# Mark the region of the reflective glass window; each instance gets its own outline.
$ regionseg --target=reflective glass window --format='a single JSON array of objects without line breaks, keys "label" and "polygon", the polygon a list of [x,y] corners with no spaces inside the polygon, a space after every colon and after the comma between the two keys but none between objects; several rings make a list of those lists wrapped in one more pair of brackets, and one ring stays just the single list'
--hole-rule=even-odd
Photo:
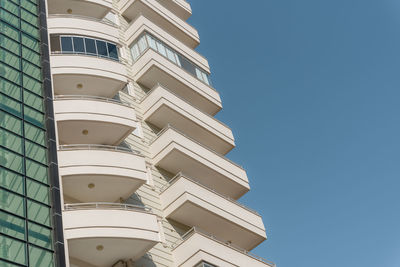
[{"label": "reflective glass window", "polygon": [[2,19],[13,26],[17,28],[19,28],[19,18],[11,13],[5,10],[1,9],[0,10],[0,18]]},{"label": "reflective glass window", "polygon": [[107,43],[108,50],[110,58],[117,59],[118,61],[118,53],[117,46],[115,44]]},{"label": "reflective glass window", "polygon": [[20,87],[13,84],[4,79],[0,79],[0,92],[5,94],[15,99],[20,100],[21,100],[21,91]]},{"label": "reflective glass window", "polygon": [[21,74],[16,70],[9,67],[3,63],[0,62],[0,77],[2,77],[8,80],[17,84],[20,84]]},{"label": "reflective glass window", "polygon": [[97,54],[96,46],[95,41],[95,40],[89,38],[85,38],[85,40],[86,52],[90,54],[95,54],[93,55]]},{"label": "reflective glass window", "polygon": [[77,53],[83,53],[85,52],[84,41],[82,37],[73,37],[74,52]]},{"label": "reflective glass window", "polygon": [[22,115],[22,105],[21,103],[16,101],[13,99],[6,96],[2,94],[0,94],[0,109],[2,109],[7,112],[15,115],[19,117],[23,116]]},{"label": "reflective glass window", "polygon": [[24,212],[24,199],[20,196],[16,194],[3,190],[5,189],[0,189],[1,198],[0,199],[0,209],[23,217],[25,213]]},{"label": "reflective glass window", "polygon": [[0,156],[1,166],[3,166],[13,171],[23,174],[24,172],[24,162],[23,157],[17,154],[0,147]]},{"label": "reflective glass window", "polygon": [[22,57],[28,61],[29,62],[34,64],[38,66],[41,66],[40,55],[38,53],[34,52],[31,50],[25,47],[22,47]]},{"label": "reflective glass window", "polygon": [[2,233],[23,240],[25,239],[25,220],[21,219],[17,217],[4,212],[0,212],[0,233]]},{"label": "reflective glass window", "polygon": [[38,80],[41,80],[41,69],[38,67],[34,65],[27,62],[27,61],[24,60],[22,61],[23,71],[26,75],[27,74],[32,77]]},{"label": "reflective glass window", "polygon": [[19,42],[20,40],[19,32],[14,28],[1,21],[0,22],[0,32],[9,37],[10,38],[14,39],[15,41]]},{"label": "reflective glass window", "polygon": [[15,41],[7,37],[0,34],[0,47],[6,48],[8,50],[12,52],[17,55],[21,54],[20,53],[20,48],[19,44]]},{"label": "reflective glass window", "polygon": [[27,0],[20,0],[20,3],[22,7],[23,7],[29,11],[34,14],[37,14],[37,6],[31,2]]},{"label": "reflective glass window", "polygon": [[19,119],[5,112],[0,110],[0,126],[7,129],[8,130],[20,135],[22,135],[22,120]]},{"label": "reflective glass window", "polygon": [[21,21],[21,30],[27,33],[36,38],[39,38],[39,32],[38,28],[35,27],[28,23],[24,21]]},{"label": "reflective glass window", "polygon": [[48,172],[47,168],[40,164],[28,159],[26,159],[26,176],[27,176],[40,182],[48,184]]},{"label": "reflective glass window", "polygon": [[29,258],[30,264],[31,266],[50,267],[54,266],[53,259],[53,254],[47,251],[36,247],[30,246],[29,247]]},{"label": "reflective glass window", "polygon": [[21,9],[21,18],[25,20],[27,22],[33,25],[34,26],[38,27],[39,26],[38,23],[38,18],[30,13],[26,11],[23,9]]},{"label": "reflective glass window", "polygon": [[22,34],[22,39],[21,37],[22,43],[22,44],[31,49],[37,52],[38,53],[40,53],[39,42],[35,40],[31,37],[23,33]]},{"label": "reflective glass window", "polygon": [[9,149],[17,153],[22,154],[23,154],[23,150],[22,152],[23,146],[23,141],[21,137],[14,134],[1,128],[0,129],[0,145]]},{"label": "reflective glass window", "polygon": [[98,53],[98,55],[106,57],[108,57],[106,42],[98,40],[96,40],[97,49]]},{"label": "reflective glass window", "polygon": [[40,146],[29,141],[26,141],[25,144],[25,155],[30,158],[43,164],[47,164],[47,156],[46,149]]},{"label": "reflective glass window", "polygon": [[47,145],[46,144],[46,136],[45,131],[34,126],[30,124],[25,122],[24,125],[24,130],[25,138],[29,139],[30,140],[43,146]]},{"label": "reflective glass window", "polygon": [[20,61],[19,57],[10,52],[9,52],[5,49],[4,48],[0,48],[0,61],[1,61],[17,69],[21,68],[20,67]]},{"label": "reflective glass window", "polygon": [[49,188],[35,181],[28,179],[27,180],[26,191],[28,197],[45,204],[49,204]]},{"label": "reflective glass window", "polygon": [[0,167],[0,186],[17,193],[23,194],[24,192],[24,177],[8,170],[2,167]]},{"label": "reflective glass window", "polygon": [[28,107],[29,106],[24,106],[24,116],[25,120],[31,123],[40,127],[43,127],[44,125],[44,115],[41,113],[33,109]]},{"label": "reflective glass window", "polygon": [[62,52],[73,52],[73,49],[72,38],[68,36],[62,36],[61,39],[61,44]]},{"label": "reflective glass window", "polygon": [[0,243],[2,247],[2,249],[0,249],[0,257],[1,259],[5,259],[19,264],[26,264],[26,247],[25,243],[0,235]]},{"label": "reflective glass window", "polygon": [[26,90],[24,90],[24,104],[28,105],[42,112],[44,112],[43,99],[34,94],[33,94]]},{"label": "reflective glass window", "polygon": [[42,84],[36,80],[26,75],[23,75],[23,87],[28,90],[33,92],[38,95],[42,95]]},{"label": "reflective glass window", "polygon": [[45,226],[50,226],[50,216],[51,218],[50,212],[50,208],[41,204],[32,201],[28,199],[27,202],[27,206],[28,215],[27,213],[28,219],[29,219],[40,224],[47,225]]},{"label": "reflective glass window", "polygon": [[49,229],[30,222],[28,224],[28,231],[29,239],[30,243],[31,243],[44,248],[50,249],[52,248],[51,237],[51,230],[49,230]]}]

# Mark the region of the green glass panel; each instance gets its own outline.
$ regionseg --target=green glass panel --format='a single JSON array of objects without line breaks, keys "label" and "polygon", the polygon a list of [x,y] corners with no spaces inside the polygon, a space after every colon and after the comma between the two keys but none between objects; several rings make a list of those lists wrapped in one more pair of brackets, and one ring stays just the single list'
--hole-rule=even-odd
[{"label": "green glass panel", "polygon": [[53,253],[31,246],[29,246],[29,258],[30,264],[31,266],[50,267],[54,266],[53,257]]},{"label": "green glass panel", "polygon": [[28,61],[23,60],[22,65],[23,69],[22,67],[24,73],[29,75],[34,78],[38,80],[41,80],[42,76],[41,75],[41,69],[38,67],[34,65],[27,62]]},{"label": "green glass panel", "polygon": [[23,139],[20,137],[16,135],[1,128],[0,129],[0,145],[1,145],[20,154],[23,154]]},{"label": "green glass panel", "polygon": [[25,151],[26,157],[30,158],[43,164],[47,164],[47,156],[46,149],[40,146],[29,141],[26,141],[25,144]]},{"label": "green glass panel", "polygon": [[3,148],[0,147],[0,165],[5,167],[16,172],[23,174],[24,172],[24,166],[23,157],[19,155],[12,152],[8,151]]},{"label": "green glass panel", "polygon": [[19,57],[9,52],[3,48],[0,48],[0,61],[9,65],[17,69],[20,69],[20,61]]},{"label": "green glass panel", "polygon": [[15,264],[8,263],[4,261],[3,262],[0,258],[0,267],[19,267],[19,265],[13,265]]},{"label": "green glass panel", "polygon": [[12,116],[1,110],[0,111],[0,126],[9,130],[20,135],[22,135],[22,120],[19,119],[13,116]]},{"label": "green glass panel", "polygon": [[46,184],[48,183],[48,176],[47,167],[45,167],[39,164],[28,159],[26,159],[26,175],[31,178]]},{"label": "green glass panel", "polygon": [[37,16],[35,16],[32,14],[28,12],[23,9],[21,9],[21,18],[27,22],[33,25],[34,26],[38,27],[38,20]]},{"label": "green glass panel", "polygon": [[24,106],[24,112],[25,120],[32,123],[33,124],[42,127],[44,126],[44,115],[41,113],[30,108],[26,106]]},{"label": "green glass panel", "polygon": [[28,219],[29,219],[43,225],[50,226],[50,216],[51,218],[50,212],[50,208],[48,207],[32,201],[31,200],[27,200],[27,205],[28,205],[27,209],[28,213]]},{"label": "green glass panel", "polygon": [[17,84],[20,84],[21,75],[19,71],[16,70],[9,67],[3,63],[0,62],[0,77],[2,77],[8,80]]},{"label": "green glass panel", "polygon": [[24,193],[24,177],[8,170],[2,167],[0,167],[0,186],[1,186],[8,189],[9,190],[22,194]]},{"label": "green glass panel", "polygon": [[0,257],[1,259],[5,259],[19,264],[26,264],[26,247],[25,243],[16,240],[0,235],[0,247],[3,249],[0,249]]},{"label": "green glass panel", "polygon": [[40,55],[27,48],[23,46],[22,49],[22,54],[23,58],[32,63],[38,66],[41,66],[40,57]]},{"label": "green glass panel", "polygon": [[43,100],[42,98],[37,96],[33,94],[28,91],[25,90],[24,93],[24,104],[29,105],[29,106],[34,108],[42,112],[44,112]]},{"label": "green glass panel", "polygon": [[29,242],[38,246],[43,247],[48,249],[52,249],[52,243],[51,232],[52,231],[47,228],[37,225],[33,223],[28,223],[28,228]]},{"label": "green glass panel", "polygon": [[9,38],[0,34],[0,47],[1,47],[5,48],[14,53],[18,55],[20,54],[20,44]]},{"label": "green glass panel", "polygon": [[49,204],[49,188],[39,183],[29,179],[27,179],[27,195],[28,197],[45,204]]},{"label": "green glass panel", "polygon": [[12,2],[8,0],[0,0],[0,6],[16,16],[19,16],[19,7],[15,4]]},{"label": "green glass panel", "polygon": [[20,87],[13,84],[9,82],[4,79],[0,79],[0,92],[1,92],[15,99],[20,100],[21,100],[21,91]]},{"label": "green glass panel", "polygon": [[23,86],[24,88],[33,92],[37,94],[38,95],[42,95],[42,84],[39,82],[25,75],[23,75]]},{"label": "green glass panel", "polygon": [[1,21],[0,22],[0,32],[9,37],[13,39],[18,42],[20,41],[19,31],[12,27]]},{"label": "green glass panel", "polygon": [[21,111],[22,104],[2,94],[0,94],[0,108],[6,111],[19,117],[23,116],[22,115]]},{"label": "green glass panel", "polygon": [[39,38],[39,32],[38,28],[35,27],[24,21],[21,21],[21,30],[25,32],[26,33],[27,33],[36,38]]},{"label": "green glass panel", "polygon": [[10,192],[0,189],[0,209],[4,210],[9,212],[20,216],[24,216],[24,199],[20,196]]},{"label": "green glass panel", "polygon": [[17,28],[19,28],[19,18],[11,13],[6,11],[7,10],[0,9],[0,18],[2,19],[11,25]]},{"label": "green glass panel", "polygon": [[37,14],[37,6],[35,5],[31,2],[27,0],[21,0],[20,2],[21,6],[28,10],[29,11],[34,14]]},{"label": "green glass panel", "polygon": [[44,146],[46,145],[46,138],[45,131],[34,126],[28,123],[25,123],[24,126],[25,138],[26,138],[36,143],[40,144]]},{"label": "green glass panel", "polygon": [[0,233],[2,233],[20,239],[25,240],[25,220],[21,219],[17,217],[0,211]]},{"label": "green glass panel", "polygon": [[38,41],[23,33],[22,34],[22,44],[31,49],[37,52],[38,53],[40,53],[39,43]]},{"label": "green glass panel", "polygon": [[13,2],[17,5],[19,5],[20,4],[19,0],[10,0]]}]

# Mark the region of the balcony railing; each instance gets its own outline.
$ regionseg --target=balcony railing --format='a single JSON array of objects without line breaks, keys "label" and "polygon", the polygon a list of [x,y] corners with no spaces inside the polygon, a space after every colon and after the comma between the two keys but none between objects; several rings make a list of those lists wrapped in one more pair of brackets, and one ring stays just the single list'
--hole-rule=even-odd
[{"label": "balcony railing", "polygon": [[190,177],[186,175],[181,172],[178,173],[178,174],[173,177],[170,181],[162,187],[161,186],[160,192],[162,193],[175,183],[181,177],[183,177],[188,180],[206,189],[223,198],[239,206],[256,215],[260,216],[260,214],[256,211],[237,201],[216,191],[213,189],[205,185],[198,180],[194,178]]},{"label": "balcony railing", "polygon": [[263,258],[252,253],[246,250],[233,245],[231,242],[226,241],[222,240],[217,237],[198,228],[194,227],[187,232],[183,235],[177,241],[172,244],[172,248],[173,250],[176,248],[193,235],[197,233],[203,236],[211,239],[225,246],[229,247],[254,259],[264,263],[270,266],[271,267],[276,267],[276,264]]},{"label": "balcony railing", "polygon": [[115,99],[108,98],[104,97],[97,96],[81,95],[59,95],[54,97],[54,100],[88,100],[104,102],[116,104],[132,108],[134,109],[133,105],[129,103],[125,103],[119,100]]},{"label": "balcony railing", "polygon": [[143,156],[140,151],[134,150],[130,148],[123,147],[117,146],[104,145],[92,144],[75,144],[71,145],[60,145],[58,146],[58,150],[62,151],[83,150],[101,150],[121,152],[134,154],[140,156],[144,157]]},{"label": "balcony railing", "polygon": [[152,212],[151,208],[143,206],[135,205],[131,204],[119,203],[97,202],[93,202],[91,203],[83,203],[65,204],[64,206],[65,210],[87,210],[100,209],[121,210],[143,211],[148,212]]}]

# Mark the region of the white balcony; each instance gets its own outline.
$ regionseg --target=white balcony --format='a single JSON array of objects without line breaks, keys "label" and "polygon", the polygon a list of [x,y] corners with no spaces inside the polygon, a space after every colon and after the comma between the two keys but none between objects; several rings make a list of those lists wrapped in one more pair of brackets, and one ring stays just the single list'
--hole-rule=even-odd
[{"label": "white balcony", "polygon": [[143,99],[141,104],[143,113],[144,113],[143,118],[154,125],[161,129],[170,124],[178,130],[186,134],[197,141],[211,148],[217,152],[222,154],[226,154],[235,146],[234,139],[231,129],[213,117],[196,108],[161,85],[158,85]]},{"label": "white balcony", "polygon": [[232,198],[237,199],[249,190],[249,186],[247,176],[244,169],[226,158],[193,140],[169,126],[159,133],[159,136],[150,144],[150,152],[153,164],[171,173],[175,174],[182,172],[201,181],[205,185],[223,194]]},{"label": "white balcony", "polygon": [[105,97],[112,97],[127,84],[127,73],[125,65],[117,61],[93,56],[76,54],[51,54],[51,64],[55,94],[62,95],[89,95]]},{"label": "white balcony", "polygon": [[266,239],[266,235],[264,225],[259,214],[231,199],[222,195],[203,185],[199,182],[182,174],[178,174],[176,177],[161,194],[162,207],[164,211],[164,216],[168,218],[191,227],[198,227],[225,240],[229,240],[232,244],[243,248],[247,250],[251,250]]},{"label": "white balcony", "polygon": [[177,52],[184,56],[207,72],[210,73],[210,68],[207,59],[201,55],[195,50],[185,45],[173,36],[167,32],[147,18],[141,14],[129,27],[126,31],[125,35],[127,39],[128,46],[131,46],[134,41],[144,32],[147,32],[154,36],[172,48]]},{"label": "white balcony", "polygon": [[109,267],[116,263],[117,261],[127,259],[138,259],[159,242],[159,230],[156,216],[146,209],[130,205],[101,203],[89,203],[85,204],[67,204],[63,213],[64,236],[67,242],[70,260],[72,263],[79,262],[78,266],[82,267],[86,266]]},{"label": "white balcony", "polygon": [[107,40],[114,43],[119,43],[119,32],[118,27],[114,24],[109,22],[103,21],[89,17],[80,16],[74,15],[49,15],[47,20],[48,24],[48,30],[49,34],[81,35],[82,36],[94,37],[95,38]]},{"label": "white balcony", "polygon": [[221,240],[207,233],[196,228],[195,228],[184,235],[183,239],[176,244],[173,245],[173,254],[175,266],[180,267],[192,267],[202,261],[208,262],[214,265],[221,267],[276,267],[275,264],[260,257],[256,256],[249,252],[243,249],[235,247],[229,244],[229,242]]},{"label": "white balcony", "polygon": [[74,1],[66,0],[53,0],[48,2],[48,14],[70,14],[86,16],[100,19],[104,17],[112,9],[113,1],[111,0],[78,0]]},{"label": "white balcony", "polygon": [[123,16],[127,18],[128,20],[133,21],[141,14],[148,18],[156,24],[167,32],[168,32],[183,43],[193,49],[200,43],[198,31],[190,25],[157,1],[155,0],[120,0],[118,3],[120,9]]},{"label": "white balcony", "polygon": [[119,201],[121,198],[126,199],[131,195],[142,185],[146,182],[146,169],[144,157],[138,153],[125,148],[95,145],[72,145],[68,146],[59,146],[58,157],[59,169],[63,187],[63,193],[66,200],[70,200],[74,202],[90,202],[103,201],[112,202]]},{"label": "white balcony", "polygon": [[183,20],[187,20],[192,14],[191,6],[190,5],[187,1],[183,0],[158,0],[159,3],[168,9],[175,14],[180,18]]},{"label": "white balcony", "polygon": [[98,97],[84,96],[59,96],[55,98],[54,107],[55,119],[57,123],[59,143],[64,144],[94,144],[117,145],[127,137],[137,127],[136,114],[134,109],[130,106],[122,103],[116,100]]},{"label": "white balcony", "polygon": [[222,107],[220,97],[218,92],[210,86],[199,80],[177,65],[155,51],[149,48],[133,65],[133,72],[134,78],[137,82],[142,84],[149,88],[153,88],[159,83],[163,85],[173,92],[186,100],[203,111],[211,115],[215,115]]}]

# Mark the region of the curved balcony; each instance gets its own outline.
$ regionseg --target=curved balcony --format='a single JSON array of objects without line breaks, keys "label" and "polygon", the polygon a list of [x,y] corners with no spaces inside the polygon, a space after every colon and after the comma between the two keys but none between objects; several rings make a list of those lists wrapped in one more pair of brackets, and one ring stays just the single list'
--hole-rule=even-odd
[{"label": "curved balcony", "polygon": [[156,24],[167,32],[168,32],[183,43],[193,49],[197,47],[200,42],[199,35],[196,29],[180,18],[175,14],[162,5],[156,0],[120,0],[118,3],[120,9],[123,16],[127,18],[128,20],[133,21],[141,14],[148,18]]},{"label": "curved balcony", "polygon": [[164,6],[183,20],[187,20],[192,14],[192,12],[190,4],[184,0],[158,0],[159,3]]},{"label": "curved balcony", "polygon": [[213,151],[181,133],[169,126],[161,131],[156,139],[150,144],[150,153],[152,157],[153,164],[171,173],[177,173],[182,172],[201,181],[206,186],[214,189],[222,194],[230,197],[236,199],[246,193],[249,189],[248,179],[244,169],[221,155]]},{"label": "curved balcony", "polygon": [[136,259],[141,257],[159,241],[159,233],[157,217],[145,208],[126,204],[106,203],[84,203],[80,204],[66,204],[63,213],[64,236],[67,241],[71,262],[78,261],[86,266],[108,267],[122,259]]},{"label": "curved balcony", "polygon": [[96,144],[117,145],[127,137],[137,126],[135,110],[130,106],[113,99],[109,99],[100,97],[84,96],[56,96],[54,103],[54,107],[55,119],[57,123],[58,133],[59,140],[61,144]]},{"label": "curved balcony", "polygon": [[183,236],[181,240],[174,244],[172,250],[176,266],[183,267],[190,267],[195,266],[200,262],[205,261],[217,266],[235,267],[235,266],[268,267],[277,267],[274,263],[257,256],[241,248],[234,246],[227,241],[225,241],[197,228],[193,228]]},{"label": "curved balcony", "polygon": [[61,34],[74,35],[89,36],[101,39],[108,40],[115,43],[119,43],[119,31],[116,25],[110,22],[99,20],[94,18],[75,15],[56,14],[58,15],[49,15],[47,20],[48,26],[48,30],[49,34]]},{"label": "curved balcony", "polygon": [[76,54],[51,54],[51,63],[54,87],[55,94],[62,95],[89,95],[107,97],[112,97],[128,83],[126,68],[124,65],[117,61],[104,58],[86,55]]},{"label": "curved balcony", "polygon": [[235,146],[234,139],[231,129],[213,117],[192,106],[187,102],[171,92],[161,85],[157,85],[142,101],[143,119],[151,123],[161,129],[170,124],[180,131],[186,134],[197,141],[211,148],[217,152],[222,154],[226,154]]},{"label": "curved balcony", "polygon": [[165,31],[150,20],[141,14],[133,23],[131,23],[125,34],[127,41],[128,46],[131,46],[134,41],[138,39],[143,32],[147,32],[151,34],[187,58],[207,72],[209,73],[210,69],[209,64],[207,59],[196,51],[197,50],[192,49],[185,45],[177,39],[167,32]]},{"label": "curved balcony", "polygon": [[53,0],[48,2],[48,14],[70,14],[86,16],[101,19],[112,9],[113,1],[111,0],[79,0],[75,1],[65,0]]},{"label": "curved balcony", "polygon": [[182,174],[178,174],[174,180],[163,190],[160,196],[164,215],[168,218],[192,227],[198,227],[214,235],[217,235],[226,240],[230,240],[231,243],[247,250],[251,250],[266,239],[266,235],[264,226],[261,216],[257,213],[232,199],[228,198],[205,186],[199,182]]},{"label": "curved balcony", "polygon": [[134,78],[137,82],[142,84],[149,88],[155,87],[158,83],[162,84],[168,88],[174,93],[185,99],[203,111],[211,115],[215,115],[222,107],[221,100],[218,92],[210,86],[199,80],[177,65],[155,51],[151,49],[148,49],[133,65],[133,72]]},{"label": "curved balcony", "polygon": [[[110,201],[112,202],[121,200],[120,198],[126,199],[136,191],[140,186],[146,182],[146,169],[144,157],[138,153],[126,148],[96,145],[71,145],[67,146],[60,146],[58,153],[58,160],[60,175],[62,179],[63,191],[65,199],[77,202]],[[112,185],[112,190],[109,189]]]}]

